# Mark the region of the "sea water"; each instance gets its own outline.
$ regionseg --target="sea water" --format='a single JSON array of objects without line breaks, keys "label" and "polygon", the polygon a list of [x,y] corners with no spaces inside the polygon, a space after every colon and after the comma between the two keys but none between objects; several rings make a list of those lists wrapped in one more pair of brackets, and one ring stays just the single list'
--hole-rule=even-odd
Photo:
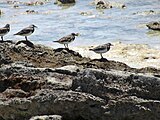
[{"label": "sea water", "polygon": [[[7,0],[0,0],[0,9],[5,13],[0,16],[0,27],[2,27],[6,24],[11,24],[11,29],[10,33],[3,38],[15,41],[25,39],[21,36],[13,36],[13,34],[17,32],[23,28],[28,26],[31,24],[35,24],[38,28],[35,33],[28,37],[28,39],[35,43],[49,46],[55,48],[64,46],[51,42],[58,39],[73,32],[80,33],[80,36],[76,38],[74,42],[69,45],[72,47],[82,46],[89,45],[94,45],[103,44],[103,43],[120,41],[124,43],[137,44],[146,44],[152,47],[160,49],[160,32],[150,30],[146,27],[146,23],[148,23],[152,21],[156,21],[160,20],[160,0],[115,0],[113,1],[127,5],[125,9],[117,8],[119,7],[114,7],[111,9],[97,10],[94,5],[90,4],[94,1],[92,0],[77,0],[76,4],[71,6],[59,6],[54,4],[55,0],[48,0],[45,4],[41,5],[32,6],[28,6],[24,4],[18,4],[19,7],[13,8],[14,4],[7,4]],[[26,14],[26,10],[33,10],[38,13]],[[145,12],[151,10],[156,11],[154,12],[158,14],[145,14]],[[16,1],[26,2],[33,1],[35,0],[18,0]],[[84,15],[80,14],[83,12],[90,14]]]},{"label": "sea water", "polygon": [[[24,3],[33,2],[37,0],[18,0],[17,1],[22,3],[8,4],[6,0],[0,0],[0,10],[4,11],[0,18],[0,27],[2,27],[6,24],[11,24],[11,31],[3,39],[16,41],[20,40],[24,40],[25,38],[21,36],[14,36],[13,34],[17,32],[23,28],[29,26],[30,24],[34,24],[38,27],[32,35],[27,38],[35,44],[40,44],[48,46],[54,48],[65,47],[57,43],[51,42],[57,40],[60,38],[73,32],[81,34],[77,37],[75,41],[68,45],[70,48],[78,52],[85,57],[90,57],[91,59],[100,58],[100,55],[88,50],[90,47],[110,42],[114,45],[109,52],[103,55],[106,59],[113,60],[123,62],[132,67],[140,68],[145,67],[153,67],[160,68],[160,31],[156,31],[150,30],[146,27],[146,24],[153,21],[160,21],[160,0],[115,0],[109,1],[113,4],[121,5],[124,4],[127,6],[123,9],[119,6],[115,6],[111,9],[107,9],[101,10],[97,9],[93,4],[93,0],[76,0],[76,4],[67,6],[59,6],[54,4],[55,0],[38,0],[39,1],[45,1],[44,5],[29,6]],[[26,10],[34,10],[35,13],[26,14]],[[17,9],[13,5],[18,5]]]}]

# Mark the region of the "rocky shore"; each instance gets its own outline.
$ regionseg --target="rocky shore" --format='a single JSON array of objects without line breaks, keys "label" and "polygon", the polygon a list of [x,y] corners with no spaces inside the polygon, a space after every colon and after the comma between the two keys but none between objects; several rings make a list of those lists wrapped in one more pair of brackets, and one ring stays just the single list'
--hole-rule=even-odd
[{"label": "rocky shore", "polygon": [[105,59],[93,59],[82,57],[79,53],[72,50],[64,49],[63,48],[53,49],[40,45],[34,45],[34,48],[29,47],[22,44],[17,45],[13,43],[4,42],[0,44],[0,120],[46,120],[50,119],[55,120],[124,120],[159,120],[160,118],[159,111],[160,113],[160,71],[159,69],[147,67],[138,69],[130,67],[124,63]]}]

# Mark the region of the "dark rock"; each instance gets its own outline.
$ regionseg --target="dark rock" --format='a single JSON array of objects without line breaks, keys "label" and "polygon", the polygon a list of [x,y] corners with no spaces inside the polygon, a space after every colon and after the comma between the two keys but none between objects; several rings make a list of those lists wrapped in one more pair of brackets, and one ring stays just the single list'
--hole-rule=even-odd
[{"label": "dark rock", "polygon": [[[108,71],[93,69],[85,69],[85,70],[81,72],[78,76],[78,77],[73,80],[72,90],[76,90],[80,88],[81,92],[86,93],[93,94],[91,95],[97,96],[106,100],[105,110],[104,115],[105,113],[105,119],[116,120],[114,119],[127,120],[131,120],[129,119],[136,120],[136,119],[141,120],[145,119],[149,120],[153,118],[157,120],[160,118],[156,105],[160,107],[160,88],[159,90],[160,83],[160,79],[152,76],[148,76],[136,75],[129,73],[125,73],[118,71]],[[151,111],[156,108],[156,111]]]},{"label": "dark rock", "polygon": [[74,0],[56,0],[55,4],[56,3],[59,2],[63,4],[69,4],[77,2]]},{"label": "dark rock", "polygon": [[12,98],[16,97],[23,98],[28,96],[28,94],[22,90],[20,89],[6,89],[3,93],[4,96],[8,98]]},{"label": "dark rock", "polygon": [[3,64],[7,64],[12,63],[11,58],[8,56],[2,53],[0,53],[0,66]]},{"label": "dark rock", "polygon": [[132,14],[135,15],[144,15],[142,16],[151,15],[159,14],[159,12],[157,11],[152,10],[149,10],[145,11],[139,11]]},{"label": "dark rock", "polygon": [[124,4],[120,7],[125,8],[126,8],[126,5]]},{"label": "dark rock", "polygon": [[[72,66],[65,67],[63,68],[58,68],[51,71],[41,68],[35,68],[32,66],[26,63],[24,64],[12,64],[12,67],[9,66],[0,68],[0,79],[1,77],[0,84],[0,92],[2,92],[9,88],[21,89],[22,90],[29,93],[30,94],[32,94],[32,91],[43,88],[61,89],[66,89],[64,90],[70,89],[72,82],[72,78],[77,74],[76,72],[78,68],[76,70],[76,67]],[[67,69],[65,70],[64,68],[65,68]]]},{"label": "dark rock", "polygon": [[26,10],[26,13],[29,14],[38,14],[38,11],[32,10]]},{"label": "dark rock", "polygon": [[108,71],[93,69],[85,69],[85,70],[80,73],[79,73],[78,77],[77,77],[73,80],[72,89],[73,90],[77,89],[79,87],[81,88],[82,92],[89,93],[96,96],[106,99],[118,99],[115,97],[124,96],[131,96],[133,95],[144,99],[159,100],[160,100],[160,95],[159,97],[160,91],[159,87],[160,85],[160,79],[152,76],[145,76],[137,75],[129,73],[125,73],[117,71]]},{"label": "dark rock", "polygon": [[104,0],[95,0],[95,2],[96,8],[101,9],[105,9],[112,8],[112,7],[108,1]]},{"label": "dark rock", "polygon": [[152,22],[150,24],[149,22],[146,26],[150,29],[155,30],[160,30],[160,22]]},{"label": "dark rock", "polygon": [[[14,43],[1,43],[0,49],[1,61],[3,61],[0,68],[0,120],[29,120],[32,116],[49,115],[60,115],[65,120],[152,120],[150,119],[159,120],[160,118],[159,111],[160,113],[160,77],[159,79],[160,70],[155,68],[142,68],[140,69],[132,68],[123,63],[104,59],[97,59],[93,60],[83,57],[78,53],[68,49],[59,48],[54,50],[43,46],[34,45],[34,49],[30,47],[26,46],[15,45]],[[45,119],[52,119],[52,117],[46,116],[41,116]],[[2,59],[8,61],[12,61],[12,63],[5,63]]]},{"label": "dark rock", "polygon": [[51,114],[53,113],[61,115],[64,119],[68,119],[76,120],[80,118],[91,120],[95,118],[95,119],[99,119],[102,117],[98,115],[103,113],[103,108],[100,107],[106,103],[101,99],[92,95],[88,94],[71,91],[62,91],[44,90],[39,90],[36,95],[27,99],[26,98],[16,99],[12,99],[8,101],[3,101],[0,105],[1,110],[0,113],[0,117],[1,115],[3,119],[10,119],[10,118],[14,119],[21,120],[21,119],[26,120],[32,116],[46,114]]},{"label": "dark rock", "polygon": [[34,48],[34,44],[32,42],[24,40],[20,40],[22,41],[18,41],[15,45],[18,45],[22,43],[26,44],[28,47]]},{"label": "dark rock", "polygon": [[33,2],[26,2],[22,4],[27,4],[25,5],[29,6],[42,5],[46,3],[44,2],[40,1],[37,1]]},{"label": "dark rock", "polygon": [[[4,61],[4,59],[6,59],[5,64],[7,61],[9,65],[10,62],[23,61],[24,62],[31,63],[35,67],[49,68],[53,68],[62,67],[68,65],[73,65],[84,68],[89,68],[87,67],[94,68],[98,68],[108,70],[118,70],[131,72],[142,73],[147,73],[147,72],[156,74],[160,74],[160,70],[153,68],[149,68],[151,67],[139,69],[131,68],[125,64],[121,62],[114,61],[110,61],[105,59],[100,59],[90,60],[92,59],[82,57],[79,53],[72,50],[61,48],[56,49],[46,48],[48,47],[34,45],[34,49],[30,47],[26,46],[16,45],[13,43],[1,43],[0,49],[1,51],[1,53],[0,53],[3,57],[2,61]],[[4,63],[5,62],[1,63],[3,65]]]},{"label": "dark rock", "polygon": [[75,56],[77,56],[81,58],[83,57],[79,54],[79,53],[74,51],[67,48],[60,48],[52,50],[56,52],[61,52],[66,53],[64,54],[70,53]]},{"label": "dark rock", "polygon": [[19,5],[14,5],[13,8],[19,8]]},{"label": "dark rock", "polygon": [[[144,119],[149,120],[152,118],[159,119],[159,110],[157,106],[160,106],[160,92],[159,88],[160,84],[160,79],[156,77],[150,76],[146,76],[118,71],[107,71],[99,69],[93,69],[89,68],[84,70],[79,68],[80,70],[77,76],[72,76],[73,84],[71,81],[69,84],[71,88],[58,90],[60,89],[53,86],[51,90],[51,86],[60,85],[61,83],[61,88],[63,88],[63,83],[67,83],[67,81],[62,82],[63,80],[57,78],[56,75],[55,70],[53,70],[49,73],[50,77],[45,84],[46,85],[41,85],[41,89],[36,88],[33,92],[31,88],[32,94],[27,91],[25,93],[22,89],[9,88],[4,91],[1,95],[3,95],[3,100],[1,97],[1,102],[0,106],[1,110],[0,113],[0,117],[4,119],[11,119],[9,118],[20,120],[23,118],[25,120],[29,119],[31,116],[49,114],[56,114],[61,115],[64,119],[68,120],[70,119],[75,120],[79,119],[86,120],[91,120],[95,119],[102,120],[111,119],[109,120],[122,119],[120,120],[131,119],[135,120],[139,119],[142,120]],[[43,69],[38,69],[42,72],[36,74],[36,76],[44,75],[43,71],[44,72],[48,72]],[[64,78],[65,73],[62,72],[60,78]],[[23,73],[23,69],[19,69],[19,72]],[[71,71],[76,71],[76,69],[71,69]],[[80,89],[80,92],[74,92]],[[66,70],[70,71],[66,66]],[[53,77],[56,78],[52,82]],[[58,69],[65,69],[65,67]],[[11,97],[13,99],[7,99]],[[39,81],[44,81],[42,80],[36,80]]]},{"label": "dark rock", "polygon": [[100,62],[105,62],[109,61],[105,58],[100,58],[102,59],[92,59],[91,62],[97,61]]}]

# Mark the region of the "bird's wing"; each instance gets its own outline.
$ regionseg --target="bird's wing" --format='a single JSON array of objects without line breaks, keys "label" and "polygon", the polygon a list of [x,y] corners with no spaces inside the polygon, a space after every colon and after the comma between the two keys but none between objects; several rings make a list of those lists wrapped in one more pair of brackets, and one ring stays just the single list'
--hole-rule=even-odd
[{"label": "bird's wing", "polygon": [[106,46],[105,45],[102,45],[98,46],[92,49],[94,51],[98,51],[106,49]]},{"label": "bird's wing", "polygon": [[0,34],[6,33],[8,30],[8,28],[0,28]]},{"label": "bird's wing", "polygon": [[75,38],[71,35],[67,35],[69,36],[62,37],[62,38],[57,41],[61,42],[69,42],[73,40]]},{"label": "bird's wing", "polygon": [[23,29],[22,30],[15,34],[16,35],[28,34],[29,33],[32,31],[32,28],[28,27]]}]

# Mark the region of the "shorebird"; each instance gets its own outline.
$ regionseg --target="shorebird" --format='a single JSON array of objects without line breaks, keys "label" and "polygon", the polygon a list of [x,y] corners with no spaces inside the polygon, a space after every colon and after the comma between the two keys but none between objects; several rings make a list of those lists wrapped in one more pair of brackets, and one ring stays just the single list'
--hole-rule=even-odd
[{"label": "shorebird", "polygon": [[10,30],[10,26],[11,25],[7,24],[2,28],[0,28],[0,33],[1,39],[3,42],[3,36],[7,34]]},{"label": "shorebird", "polygon": [[29,25],[31,26],[25,28],[18,32],[19,33],[13,34],[16,35],[25,36],[26,42],[28,40],[27,37],[28,36],[32,34],[34,31],[36,27],[37,29],[37,26],[36,26],[32,24],[33,25]]},{"label": "shorebird", "polygon": [[64,47],[67,48],[68,48],[68,44],[75,40],[75,36],[78,36],[80,34],[78,33],[71,33],[71,34],[61,38],[59,40],[55,41],[52,42],[57,42],[61,44],[64,44]]},{"label": "shorebird", "polygon": [[88,49],[95,52],[96,53],[100,54],[101,55],[101,59],[103,59],[102,53],[105,53],[109,51],[111,46],[114,46],[110,43],[106,43],[108,44],[100,45],[92,49]]}]

